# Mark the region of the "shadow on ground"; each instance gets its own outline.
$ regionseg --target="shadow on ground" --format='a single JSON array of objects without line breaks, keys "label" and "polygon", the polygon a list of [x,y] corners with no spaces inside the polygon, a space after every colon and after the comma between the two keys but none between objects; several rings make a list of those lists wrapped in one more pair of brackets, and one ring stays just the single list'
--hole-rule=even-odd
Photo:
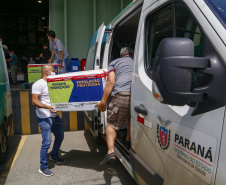
[{"label": "shadow on ground", "polygon": [[20,135],[17,135],[13,136],[8,136],[8,157],[6,162],[2,164],[0,164],[0,184],[5,184],[8,174],[10,170],[15,156],[21,139],[21,136]]},{"label": "shadow on ground", "polygon": [[103,176],[103,177],[106,183],[104,184],[109,185],[113,184],[112,183],[111,181],[114,176],[115,176],[119,179],[121,184],[126,184],[135,185],[135,182],[131,179],[133,178],[125,178],[125,175],[129,177],[128,173],[122,165],[117,159],[115,163],[108,165],[100,166],[100,163],[103,159],[107,152],[107,146],[105,142],[104,141],[101,145],[97,145],[90,131],[85,129],[84,134],[85,138],[89,147],[90,151],[78,150],[71,150],[67,152],[61,150],[60,153],[61,157],[66,161],[62,164],[58,164],[54,162],[50,161],[49,162],[49,167],[50,169],[55,167],[55,165],[59,165],[68,166],[79,168],[94,170],[98,172],[104,171]]}]

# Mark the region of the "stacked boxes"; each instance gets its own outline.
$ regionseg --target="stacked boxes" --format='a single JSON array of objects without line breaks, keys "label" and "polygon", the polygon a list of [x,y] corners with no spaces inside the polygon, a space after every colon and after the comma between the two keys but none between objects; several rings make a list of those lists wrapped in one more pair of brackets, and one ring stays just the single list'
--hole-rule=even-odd
[{"label": "stacked boxes", "polygon": [[[42,76],[42,74],[41,69],[43,65],[47,65],[46,64],[30,64],[26,67],[28,68],[28,82],[30,83],[35,82],[41,78]],[[54,67],[56,75],[57,74],[59,73],[59,69],[60,65],[58,64],[48,64],[48,65],[52,65]]]},{"label": "stacked boxes", "polygon": [[107,69],[102,69],[100,70],[96,70],[76,72],[57,75],[47,77],[48,88],[51,102],[52,106],[54,106],[56,111],[82,111],[86,110],[87,111],[95,109],[95,104],[101,100],[106,81],[107,73]]}]

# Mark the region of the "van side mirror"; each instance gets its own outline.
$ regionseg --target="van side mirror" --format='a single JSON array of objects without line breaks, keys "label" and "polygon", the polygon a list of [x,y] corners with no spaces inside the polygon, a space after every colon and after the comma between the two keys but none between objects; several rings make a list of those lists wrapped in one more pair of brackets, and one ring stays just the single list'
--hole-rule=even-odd
[{"label": "van side mirror", "polygon": [[204,69],[208,67],[211,61],[208,58],[194,57],[194,46],[193,42],[189,39],[185,38],[166,38],[161,41],[158,47],[153,65],[152,75],[154,83],[159,91],[162,97],[162,103],[171,105],[182,106],[188,102],[195,103],[199,103],[204,101],[204,93],[198,92],[192,92],[192,76],[195,69]]}]

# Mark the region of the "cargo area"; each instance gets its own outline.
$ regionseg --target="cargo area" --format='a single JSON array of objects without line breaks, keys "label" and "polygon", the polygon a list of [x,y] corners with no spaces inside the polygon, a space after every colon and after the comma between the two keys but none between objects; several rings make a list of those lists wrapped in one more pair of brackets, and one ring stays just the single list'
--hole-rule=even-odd
[{"label": "cargo area", "polygon": [[113,42],[112,44],[110,61],[109,62],[115,59],[120,57],[120,51],[122,47],[130,47],[133,49],[135,48],[135,44],[138,27],[141,12],[141,8],[137,10],[134,13],[124,20],[118,25],[114,28],[113,38]]}]

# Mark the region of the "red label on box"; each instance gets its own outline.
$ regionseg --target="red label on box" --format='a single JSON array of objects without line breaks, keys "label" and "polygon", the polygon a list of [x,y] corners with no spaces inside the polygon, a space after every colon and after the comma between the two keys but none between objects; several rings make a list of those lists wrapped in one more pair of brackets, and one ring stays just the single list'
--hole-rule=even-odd
[{"label": "red label on box", "polygon": [[58,64],[30,64],[26,67],[41,67],[45,65],[48,65],[60,67],[60,65]]},{"label": "red label on box", "polygon": [[47,78],[47,82],[63,81],[76,80],[90,79],[99,78],[104,78],[108,75],[107,74],[105,71],[103,74],[92,74],[88,75],[72,76],[61,77],[51,78]]}]

